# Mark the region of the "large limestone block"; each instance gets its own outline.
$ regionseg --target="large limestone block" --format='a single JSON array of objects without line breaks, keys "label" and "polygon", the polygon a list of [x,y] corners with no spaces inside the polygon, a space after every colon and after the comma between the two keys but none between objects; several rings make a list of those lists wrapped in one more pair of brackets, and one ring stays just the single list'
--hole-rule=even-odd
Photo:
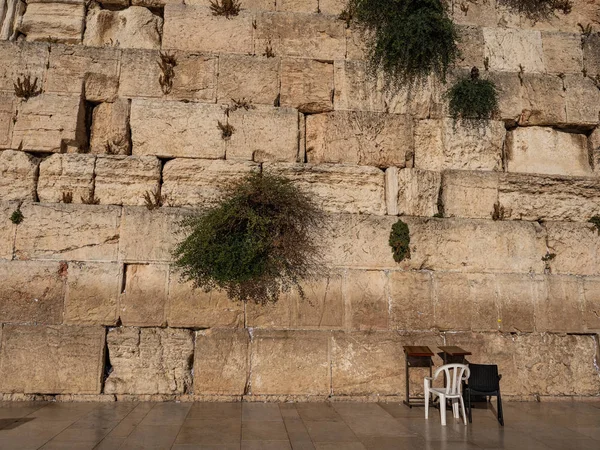
[{"label": "large limestone block", "polygon": [[[527,80],[531,78],[535,74],[521,74],[522,82],[518,72],[488,72],[488,79],[495,83],[498,94],[498,106],[497,111],[498,119],[502,120],[508,126],[516,126],[522,116],[525,109],[528,117],[532,115],[528,112],[531,108],[527,99],[529,97],[523,94],[523,86]],[[564,98],[564,90],[558,96],[554,97],[554,86],[559,87],[561,80],[557,79],[559,83],[552,84],[552,89],[547,89],[551,93],[552,99],[560,101]],[[553,111],[554,114],[560,114],[560,112]]]},{"label": "large limestone block", "polygon": [[[494,205],[498,202],[500,178],[500,174],[496,172],[458,171],[453,170],[443,172],[441,200],[443,207],[443,213],[445,217],[454,217],[471,218],[490,219],[494,210]],[[506,211],[506,217],[510,215],[510,211]]]},{"label": "large limestone block", "polygon": [[81,98],[74,95],[42,94],[21,103],[18,107],[17,119],[13,129],[12,148],[20,148],[24,150],[51,152],[65,152],[67,147],[79,148],[84,146],[87,140],[85,129],[85,108]]},{"label": "large limestone block", "polygon": [[171,205],[176,206],[194,206],[207,207],[215,205],[219,200],[223,192],[223,187],[229,182],[235,182],[252,172],[260,170],[256,163],[242,161],[204,160],[178,158],[165,163],[163,170],[163,178],[162,193],[168,198]]},{"label": "large limestone block", "polygon": [[130,122],[133,150],[133,155],[152,155],[164,157],[183,157],[221,159],[225,157],[226,143],[218,126],[218,122],[225,124],[227,119],[223,109],[220,105],[214,105],[169,101],[134,99],[131,105],[131,115]]},{"label": "large limestone block", "polygon": [[441,183],[441,174],[437,172],[408,168],[398,170],[392,167],[386,171],[386,200],[388,203],[388,214],[396,213],[396,214],[412,216],[432,216],[438,213],[438,201]]},{"label": "large limestone block", "polygon": [[590,175],[592,171],[589,165],[587,139],[584,134],[567,133],[549,128],[535,127],[520,127],[508,133],[506,145],[507,159],[507,172],[521,172],[578,176]]},{"label": "large limestone block", "polygon": [[170,269],[169,282],[167,316],[168,325],[172,327],[205,328],[213,328],[217,327],[228,328],[241,328],[244,324],[244,303],[232,301],[225,292],[216,290],[206,292],[200,288],[193,288],[192,282],[187,282],[181,279],[181,274],[175,269]]},{"label": "large limestone block", "polygon": [[121,211],[119,207],[93,205],[27,204],[21,208],[25,218],[22,224],[18,227],[15,245],[17,259],[40,259],[93,261],[106,260],[116,260],[119,237],[119,226]]},{"label": "large limestone block", "polygon": [[319,9],[322,14],[333,15],[338,16],[346,9],[347,5],[346,0],[319,0]]},{"label": "large limestone block", "polygon": [[496,0],[487,0],[482,2],[449,2],[448,9],[451,14],[452,19],[456,24],[465,25],[475,25],[483,27],[493,27],[497,25],[498,21],[498,13],[496,9]]},{"label": "large limestone block", "polygon": [[521,18],[520,27],[534,27],[541,30],[555,30],[574,33],[580,33],[581,31],[579,24],[585,24],[596,25],[600,24],[600,13],[595,0],[571,0],[569,3],[570,11],[567,15],[558,11],[554,14],[542,20],[536,22]]},{"label": "large limestone block", "polygon": [[600,128],[596,128],[588,137],[588,149],[590,160],[594,170],[595,175],[596,174],[600,173]]},{"label": "large limestone block", "polygon": [[26,153],[18,151],[6,150],[0,152],[0,201],[23,200],[35,201],[36,197],[36,187],[38,175],[38,168],[39,160]]},{"label": "large limestone block", "polygon": [[317,164],[324,163],[370,165],[384,168],[391,166],[402,167],[406,164],[407,154],[413,151],[413,144],[412,121],[407,116],[364,112],[336,111],[332,113],[309,115],[306,120],[306,142],[308,162]]},{"label": "large limestone block", "polygon": [[414,148],[415,156],[415,168],[439,171],[449,169],[474,170],[500,170],[502,166],[502,151],[506,134],[504,124],[500,121],[488,121],[484,124],[477,124],[462,126],[458,124],[452,119],[445,119],[439,120],[430,119],[416,121],[415,126]]},{"label": "large limestone block", "polygon": [[102,103],[93,109],[90,139],[90,152],[96,154],[104,154],[108,153],[125,155],[130,154],[131,150],[129,123],[129,111],[130,107],[128,99],[118,99],[113,103]]},{"label": "large limestone block", "polygon": [[325,332],[281,331],[255,331],[251,344],[251,361],[250,374],[251,394],[256,395],[328,395],[330,391],[330,361],[328,349],[329,333]]},{"label": "large limestone block", "polygon": [[214,330],[196,331],[194,362],[194,395],[244,395],[249,385],[249,374],[248,369],[250,336],[247,330]]},{"label": "large limestone block", "polygon": [[130,205],[144,205],[146,193],[151,196],[159,190],[161,175],[161,164],[158,158],[150,156],[99,156],[96,161],[95,172],[95,194],[101,204]]},{"label": "large limestone block", "polygon": [[302,288],[305,294],[304,300],[295,289],[282,294],[276,303],[265,305],[258,305],[251,303],[246,304],[246,325],[253,328],[276,329],[309,329],[320,330],[343,329],[346,325],[344,294],[342,290],[343,277],[341,273],[333,272],[318,279],[302,282]]},{"label": "large limestone block", "polygon": [[63,265],[57,262],[25,261],[5,261],[0,263],[0,282],[2,286],[0,290],[0,316],[3,323],[22,323],[61,324],[62,316],[66,269]]},{"label": "large limestone block", "polygon": [[434,313],[432,283],[432,273],[428,271],[389,271],[390,321],[390,329],[395,330],[429,330],[433,328],[434,322]]},{"label": "large limestone block", "polygon": [[117,318],[117,304],[121,286],[121,265],[117,263],[71,262],[68,269],[65,298],[64,323],[88,325],[115,325]]},{"label": "large limestone block", "polygon": [[389,310],[388,277],[384,271],[347,271],[344,277],[342,286],[345,304],[345,314],[346,330],[359,330],[364,331],[389,330]]},{"label": "large limestone block", "polygon": [[101,382],[104,358],[104,346],[105,328],[97,326],[82,327],[84,326],[4,325],[2,331],[2,344],[0,352],[0,392],[17,392],[37,394],[61,394],[65,393],[80,394],[100,394],[102,386]]},{"label": "large limestone block", "polygon": [[108,48],[93,48],[73,46],[52,45],[49,56],[47,77],[45,84],[45,92],[80,94],[84,90],[85,98],[90,101],[112,101],[116,96],[118,85],[119,62],[121,54],[119,50]]},{"label": "large limestone block", "polygon": [[484,54],[485,50],[483,32],[482,28],[475,26],[459,26],[458,31],[461,39],[457,43],[459,51],[459,57],[456,65],[461,68],[470,69],[474,66],[481,67],[485,60]]},{"label": "large limestone block", "polygon": [[265,12],[257,15],[256,20],[256,32],[254,40],[255,49],[256,53],[262,53],[267,46],[271,46],[275,55],[326,60],[334,60],[345,59],[346,51],[345,22],[329,16],[310,14],[278,13]]},{"label": "large limestone block", "polygon": [[509,71],[514,72],[519,70],[522,65],[524,72],[544,72],[545,68],[543,54],[543,49],[541,33],[539,31],[527,30],[522,30],[511,28],[484,28],[483,31],[485,46],[485,57],[489,59],[489,68],[493,71]]},{"label": "large limestone block", "polygon": [[521,333],[534,331],[535,327],[536,313],[536,308],[548,297],[548,289],[546,276],[541,275],[525,274],[496,274],[494,278],[495,284],[495,303],[499,311],[499,330],[506,332],[517,332]]},{"label": "large limestone block", "polygon": [[564,84],[566,91],[566,116],[567,124],[576,128],[587,130],[598,126],[600,119],[600,96],[599,81],[595,79],[587,77],[583,77],[579,74],[567,74],[564,79]]},{"label": "large limestone block", "polygon": [[85,19],[85,6],[83,2],[65,3],[61,2],[51,3],[29,3],[18,29],[20,33],[24,34],[27,41],[51,41],[72,44],[77,44],[81,43]]},{"label": "large limestone block", "polygon": [[[563,125],[567,123],[566,104],[566,99],[567,93],[565,87],[565,83],[560,77],[552,75],[536,74],[530,74],[526,73],[521,75],[520,80],[522,79],[521,88],[516,91],[521,99],[516,101],[522,109],[519,114],[518,120],[518,124],[522,126],[552,126]],[[515,94],[508,94],[512,97]]]},{"label": "large limestone block", "polygon": [[535,313],[535,326],[537,331],[542,332],[582,332],[585,330],[583,297],[581,294],[582,289],[582,282],[579,277],[554,275],[548,275],[546,280],[548,295],[536,304]]},{"label": "large limestone block", "polygon": [[583,44],[583,62],[584,68],[586,73],[592,76],[596,74],[600,74],[600,35],[596,34],[592,34],[586,38]]},{"label": "large limestone block", "polygon": [[124,271],[124,289],[120,296],[118,313],[124,326],[164,326],[166,322],[166,312],[168,281],[168,266],[152,264],[126,264]]},{"label": "large limestone block", "polygon": [[[218,52],[244,54],[253,54],[253,14],[242,10],[238,16],[227,18],[223,16],[213,16],[209,8],[198,6],[174,5],[166,5],[164,9],[165,22],[163,32],[162,48],[166,49],[211,52]],[[194,34],[189,32],[195,30]]]},{"label": "large limestone block", "polygon": [[586,223],[548,222],[545,225],[548,236],[548,253],[556,255],[549,263],[552,273],[559,274],[588,275],[600,275],[600,240],[596,229],[592,224]]},{"label": "large limestone block", "polygon": [[176,64],[173,70],[172,88],[168,94],[164,94],[159,79],[163,74],[159,64],[161,60],[159,52],[147,50],[123,50],[119,89],[120,95],[127,97],[155,97],[182,100],[193,100],[211,102],[215,102],[217,82],[217,58],[199,53],[173,52],[164,53],[175,57]]},{"label": "large limestone block", "polygon": [[247,110],[243,107],[229,112],[229,124],[234,127],[233,135],[226,141],[226,160],[247,160],[259,162],[271,161],[288,162],[296,162],[299,157],[299,118],[297,110],[290,108],[277,108],[269,106],[255,106]]},{"label": "large limestone block", "polygon": [[92,47],[106,47],[104,46],[131,48],[154,49],[160,48],[161,42],[161,32],[163,25],[163,19],[146,8],[138,6],[132,6],[123,10],[114,11],[96,8],[88,10],[86,21],[86,27],[83,41],[84,45]]},{"label": "large limestone block", "polygon": [[17,208],[19,204],[18,200],[13,202],[0,202],[0,259],[7,259],[9,260],[13,258],[13,254],[15,234],[17,226],[10,220],[11,215]]},{"label": "large limestone block", "polygon": [[5,149],[10,147],[12,136],[13,119],[16,105],[14,101],[14,96],[10,93],[0,93],[0,149]]},{"label": "large limestone block", "polygon": [[[246,10],[275,10],[275,0],[245,0],[241,5],[241,9]],[[209,7],[212,0],[186,0],[185,3],[186,5],[195,6],[202,6]],[[163,4],[182,3],[184,2],[181,0],[132,0],[132,4],[136,4],[136,2],[152,2],[156,1]]]},{"label": "large limestone block", "polygon": [[105,382],[104,393],[109,394],[184,394],[190,392],[192,384],[192,364],[194,348],[193,331],[184,329],[137,328],[123,327],[109,329],[107,336],[107,343],[112,371]]},{"label": "large limestone block", "polygon": [[586,277],[582,279],[583,286],[584,308],[584,319],[587,330],[592,330],[596,331],[600,330],[600,279],[596,277]]},{"label": "large limestone block", "polygon": [[384,173],[380,170],[372,167],[343,165],[331,165],[327,164],[317,165],[276,163],[264,165],[264,169],[274,174],[286,177],[291,180],[301,189],[313,196],[317,204],[325,211],[331,212],[384,215],[386,211],[384,185]]},{"label": "large limestone block", "polygon": [[32,44],[20,42],[18,43],[11,41],[0,41],[0,59],[3,63],[0,66],[0,91],[5,91],[9,93],[10,97],[14,97],[14,89],[13,85],[19,77],[23,80],[23,77],[29,75],[32,83],[37,77],[38,81],[38,87],[41,86],[46,69],[49,54],[47,45],[43,44]]},{"label": "large limestone block", "polygon": [[288,106],[296,108],[300,111],[306,113],[316,113],[329,111],[333,110],[334,83],[333,82],[333,64],[326,62],[312,60],[296,59],[283,59],[281,66],[281,89],[280,102],[282,106]]},{"label": "large limestone block", "polygon": [[581,43],[581,38],[580,34],[555,32],[542,32],[543,51],[544,63],[547,73],[561,74],[572,73],[581,73],[583,66],[583,51]]},{"label": "large limestone block", "polygon": [[54,154],[43,160],[40,165],[40,171],[37,192],[40,201],[48,203],[57,203],[63,201],[63,195],[71,194],[73,203],[83,203],[83,201],[88,199],[93,190],[94,182],[94,169],[96,162],[96,157],[92,155],[71,153],[67,154]]},{"label": "large limestone block", "polygon": [[318,0],[280,0],[276,2],[276,7],[277,11],[284,11],[299,12],[314,13],[318,11]]},{"label": "large limestone block", "polygon": [[279,94],[279,74],[281,59],[276,57],[234,55],[220,54],[219,59],[219,73],[217,95],[217,102],[226,103],[233,99],[237,100],[246,99],[257,104],[268,104],[273,105]]}]

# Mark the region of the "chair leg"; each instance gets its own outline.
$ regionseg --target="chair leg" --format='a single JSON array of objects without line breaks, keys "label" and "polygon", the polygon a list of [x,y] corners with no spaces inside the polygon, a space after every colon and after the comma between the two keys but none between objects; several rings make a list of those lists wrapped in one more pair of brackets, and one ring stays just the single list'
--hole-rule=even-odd
[{"label": "chair leg", "polygon": [[445,395],[441,395],[439,396],[440,402],[440,408],[441,424],[442,426],[446,426],[446,400]]},{"label": "chair leg", "polygon": [[503,412],[502,408],[502,404],[500,392],[498,389],[497,404],[498,402],[498,420],[502,427],[503,426],[504,426]]},{"label": "chair leg", "polygon": [[467,403],[468,401],[468,407],[469,423],[472,423],[472,410],[471,397],[471,393],[469,389],[468,392],[468,398]]},{"label": "chair leg", "polygon": [[467,425],[467,420],[465,408],[464,401],[461,395],[460,400],[460,405],[462,408],[463,420],[465,425]]},{"label": "chair leg", "polygon": [[425,397],[424,402],[425,402],[424,406],[425,410],[425,419],[428,419],[429,417],[429,405],[430,393],[426,385],[425,387]]}]

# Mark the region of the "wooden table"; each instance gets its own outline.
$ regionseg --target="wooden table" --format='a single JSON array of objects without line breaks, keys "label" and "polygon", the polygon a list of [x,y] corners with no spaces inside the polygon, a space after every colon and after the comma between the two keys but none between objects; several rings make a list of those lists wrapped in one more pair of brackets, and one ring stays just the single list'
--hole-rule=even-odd
[{"label": "wooden table", "polygon": [[455,363],[464,364],[468,363],[465,358],[465,356],[472,355],[472,353],[461,348],[457,346],[442,346],[438,348],[442,351],[439,355],[443,360],[445,364]]},{"label": "wooden table", "polygon": [[405,355],[406,394],[406,399],[403,403],[411,408],[414,406],[424,406],[424,397],[410,397],[410,382],[409,369],[415,367],[429,367],[429,376],[432,377],[432,369],[433,363],[432,358],[434,354],[428,346],[403,346]]}]

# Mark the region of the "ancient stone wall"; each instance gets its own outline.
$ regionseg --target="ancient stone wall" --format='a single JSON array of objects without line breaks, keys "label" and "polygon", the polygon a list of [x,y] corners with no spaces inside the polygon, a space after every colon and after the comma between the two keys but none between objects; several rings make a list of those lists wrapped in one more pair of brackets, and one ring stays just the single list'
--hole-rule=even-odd
[{"label": "ancient stone wall", "polygon": [[[600,5],[597,0],[573,0],[572,13],[534,23],[489,0],[454,0],[448,5],[462,32],[462,57],[449,82],[476,65],[500,88],[499,117],[482,126],[462,127],[447,116],[446,86],[433,81],[416,90],[391,95],[366,74],[364,36],[338,18],[345,0],[242,0],[242,13],[229,19],[211,15],[208,0],[167,0],[45,1],[0,0],[0,253],[0,391],[2,398],[119,399],[397,399],[405,393],[403,344],[460,345],[474,352],[470,361],[499,364],[505,397],[526,399],[600,395],[600,235],[589,219],[600,212]],[[180,220],[199,206],[213,205],[224,182],[257,169],[285,175],[312,194],[327,212],[327,229],[317,237],[333,270],[327,278],[306,285],[309,303],[290,293],[270,307],[232,303],[223,293],[192,290],[170,265]],[[399,264],[393,261],[387,238],[399,214],[410,227],[411,258]],[[27,100],[15,97],[14,82],[35,79],[42,93]],[[162,193],[166,205],[150,211],[143,205],[146,193]],[[167,81],[159,63],[167,55],[176,57],[172,78]],[[224,139],[218,121],[234,127],[232,137]],[[253,107],[232,110],[233,100],[250,100]],[[19,207],[25,219],[16,225],[9,218]]]}]

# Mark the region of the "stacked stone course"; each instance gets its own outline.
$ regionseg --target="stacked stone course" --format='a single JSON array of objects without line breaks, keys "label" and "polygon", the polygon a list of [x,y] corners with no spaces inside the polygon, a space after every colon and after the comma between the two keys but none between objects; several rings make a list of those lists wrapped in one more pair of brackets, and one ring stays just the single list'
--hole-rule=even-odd
[{"label": "stacked stone course", "polygon": [[[600,392],[600,234],[588,220],[600,212],[600,6],[596,0],[573,0],[573,12],[534,23],[489,0],[448,0],[450,11],[461,32],[461,59],[449,76],[450,84],[475,65],[499,87],[500,106],[495,120],[462,126],[448,116],[445,85],[431,79],[419,88],[392,93],[383,88],[383,79],[368,76],[364,34],[338,18],[345,0],[243,0],[240,15],[230,18],[212,16],[208,0],[102,0],[92,4],[82,0],[46,1],[0,0],[0,85],[0,398],[19,400],[52,396],[60,400],[118,399],[305,400],[337,399],[396,400],[404,395],[404,345],[460,345],[474,352],[471,361],[499,364],[504,396],[521,399],[598,396]],[[182,282],[172,264],[172,250],[181,237],[180,220],[200,208],[216,204],[223,183],[258,170],[284,175],[311,194],[328,214],[323,232],[316,236],[331,272],[326,278],[305,284],[308,302],[291,292],[269,307],[231,302],[222,292],[204,292]],[[410,226],[411,259],[395,263],[387,238],[399,215]],[[15,97],[13,83],[26,76],[37,79],[43,93],[27,100]],[[176,57],[171,88],[161,87],[161,54]],[[164,206],[150,211],[144,206],[146,194],[162,195]],[[9,217],[19,207],[25,220],[15,225]],[[585,36],[578,24],[590,24],[595,33]],[[219,122],[234,127],[231,136],[225,136]]]}]

